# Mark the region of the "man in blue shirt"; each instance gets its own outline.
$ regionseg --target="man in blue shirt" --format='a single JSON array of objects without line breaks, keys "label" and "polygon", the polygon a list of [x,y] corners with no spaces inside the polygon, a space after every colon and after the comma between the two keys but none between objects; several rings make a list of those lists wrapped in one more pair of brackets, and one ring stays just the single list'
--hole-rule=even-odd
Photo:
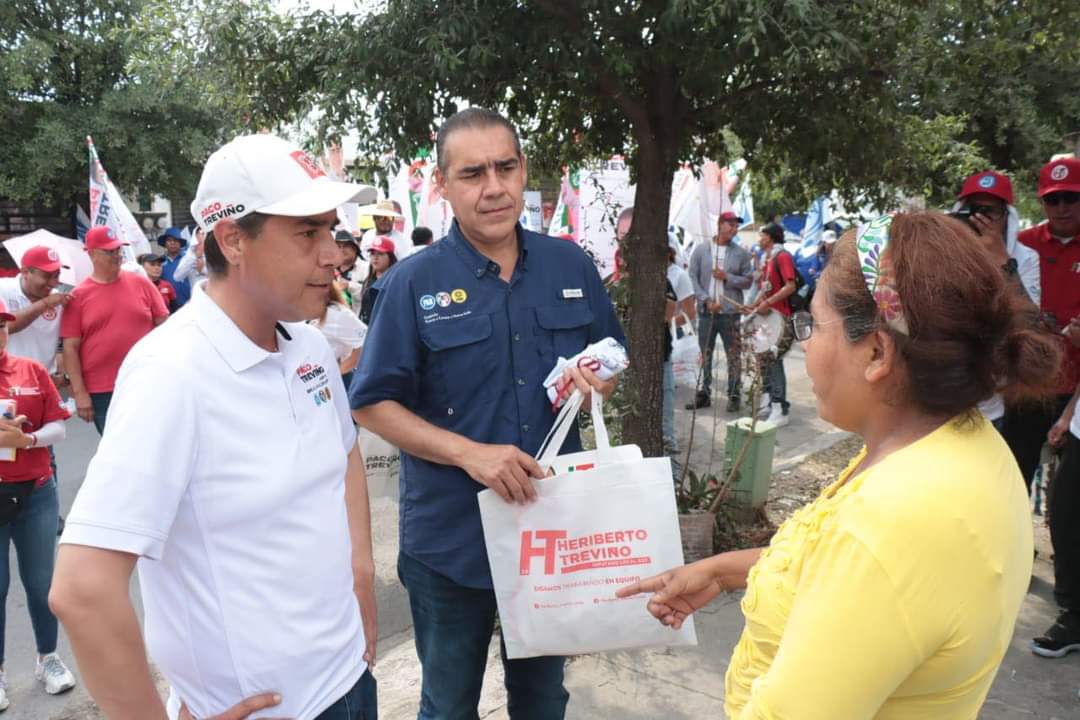
[{"label": "man in blue shirt", "polygon": [[162,279],[170,283],[176,291],[176,308],[182,307],[190,299],[191,288],[187,280],[179,280],[175,278],[175,272],[184,254],[183,252],[187,244],[180,230],[174,227],[169,227],[158,239],[158,243],[164,247],[166,252],[164,261],[162,265]]},{"label": "man in blue shirt", "polygon": [[[401,262],[385,277],[350,397],[356,420],[402,449],[399,576],[409,593],[417,650],[424,672],[419,720],[475,718],[497,608],[475,494],[488,487],[508,502],[526,503],[535,499],[534,479],[543,475],[533,457],[555,418],[542,383],[560,356],[569,358],[605,336],[626,342],[595,266],[577,245],[526,231],[517,222],[522,212],[526,167],[515,128],[499,114],[474,107],[448,118],[438,133],[436,183],[457,217],[446,238]],[[563,719],[568,695],[563,686],[563,657],[506,660],[503,654],[511,718]],[[616,384],[576,368],[567,374],[581,391],[609,396]],[[581,448],[576,430],[564,446],[570,452]]]}]

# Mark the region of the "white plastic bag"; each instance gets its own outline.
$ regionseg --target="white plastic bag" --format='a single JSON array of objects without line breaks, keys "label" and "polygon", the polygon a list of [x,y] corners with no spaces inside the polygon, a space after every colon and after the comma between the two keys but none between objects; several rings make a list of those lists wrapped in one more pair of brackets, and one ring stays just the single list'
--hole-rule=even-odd
[{"label": "white plastic bag", "polygon": [[357,348],[363,346],[366,337],[367,326],[346,306],[333,303],[328,306],[325,319],[321,324],[315,323],[326,337],[332,348],[336,358],[339,362],[350,355]]},{"label": "white plastic bag", "polygon": [[697,336],[689,319],[681,326],[683,334],[680,338],[676,331],[677,326],[673,317],[671,324],[672,350],[671,361],[676,385],[697,389],[702,357]]},{"label": "white plastic bag", "polygon": [[[507,503],[489,489],[478,494],[486,544],[508,657],[513,659],[549,655],[566,655],[654,646],[694,645],[697,641],[691,617],[678,631],[659,624],[646,610],[647,595],[619,600],[614,593],[620,587],[684,563],[669,459],[643,459],[637,446],[610,447],[596,401],[593,408],[598,450],[557,457],[561,431],[558,421],[538,463],[574,469],[537,482],[538,501],[523,507]],[[571,422],[581,402],[577,392],[566,405]],[[578,469],[586,459],[592,469]]]},{"label": "white plastic bag", "polygon": [[362,426],[357,428],[359,450],[364,461],[369,495],[373,497],[399,497],[400,450],[376,434]]}]

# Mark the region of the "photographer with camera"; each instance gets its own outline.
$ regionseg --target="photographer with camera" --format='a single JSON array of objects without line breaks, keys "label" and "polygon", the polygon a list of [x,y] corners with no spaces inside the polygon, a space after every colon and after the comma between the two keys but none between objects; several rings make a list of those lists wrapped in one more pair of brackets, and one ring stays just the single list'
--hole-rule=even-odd
[{"label": "photographer with camera", "polygon": [[[1013,188],[1008,177],[993,170],[988,170],[966,177],[950,216],[967,223],[976,233],[981,246],[990,260],[1000,268],[1017,292],[1023,292],[1037,307],[1041,297],[1038,253],[1018,241],[1018,214],[1014,204]],[[980,403],[979,410],[1000,432],[1004,429],[1005,404],[1000,394],[996,394],[991,398]]]}]

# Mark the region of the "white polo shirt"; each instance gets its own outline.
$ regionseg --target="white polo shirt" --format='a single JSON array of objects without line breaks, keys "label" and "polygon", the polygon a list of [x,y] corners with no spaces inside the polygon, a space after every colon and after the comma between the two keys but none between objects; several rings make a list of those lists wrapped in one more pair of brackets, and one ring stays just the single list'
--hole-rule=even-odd
[{"label": "white polo shirt", "polygon": [[189,303],[134,346],[121,367],[109,413],[109,424],[67,520],[62,542],[138,554],[148,653],[172,686],[168,712],[174,719],[182,699],[196,718],[216,715],[249,696],[268,691],[280,691],[283,704],[252,717],[314,718],[345,694],[365,672],[363,627],[354,592],[344,486],[348,453],[357,442],[345,391],[331,348],[316,328],[301,324],[283,325],[291,340],[279,333],[277,354],[256,346],[199,286]]},{"label": "white polo shirt", "polygon": [[[10,334],[7,350],[11,355],[31,358],[41,363],[52,373],[56,373],[56,356],[59,342],[60,320],[62,309],[58,307],[47,310],[19,332]],[[35,302],[23,293],[20,276],[7,278],[0,278],[0,296],[9,312],[22,310]]]}]

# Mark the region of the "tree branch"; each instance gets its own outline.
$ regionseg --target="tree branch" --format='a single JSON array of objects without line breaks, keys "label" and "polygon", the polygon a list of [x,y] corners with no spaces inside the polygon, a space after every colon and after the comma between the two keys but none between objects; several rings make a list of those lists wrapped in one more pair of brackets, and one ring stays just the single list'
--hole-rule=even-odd
[{"label": "tree branch", "polygon": [[[595,74],[595,85],[601,94],[613,100],[640,132],[648,133],[652,131],[650,119],[643,99],[630,94],[622,83],[603,63],[601,54],[597,52],[589,52],[587,56],[589,60],[589,70]],[[571,25],[580,27],[585,23],[580,11],[580,4],[574,0],[535,0],[535,4],[547,12]]]},{"label": "tree branch", "polygon": [[753,92],[775,86],[782,82],[782,78],[773,78],[754,82],[737,89],[727,94],[721,99],[692,111],[687,116],[688,123],[695,126],[710,115],[723,109],[731,103]]}]

